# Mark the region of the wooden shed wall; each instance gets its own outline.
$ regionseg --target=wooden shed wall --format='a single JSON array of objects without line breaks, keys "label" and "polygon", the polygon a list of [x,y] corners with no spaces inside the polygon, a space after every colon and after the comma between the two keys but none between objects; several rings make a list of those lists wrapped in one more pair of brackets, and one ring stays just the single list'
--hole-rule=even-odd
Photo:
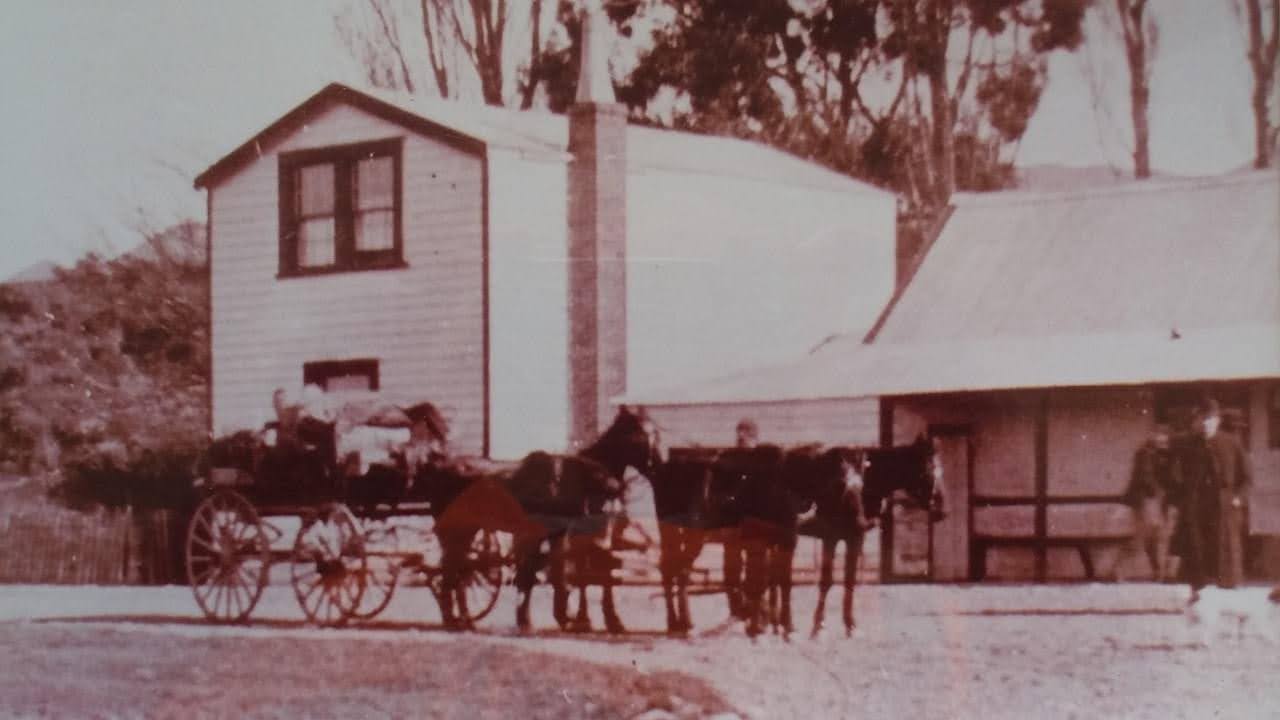
[{"label": "wooden shed wall", "polygon": [[[965,507],[952,506],[952,515],[944,522],[962,525],[951,540],[990,539],[987,549],[948,557],[985,564],[986,578],[1001,579],[1082,579],[1090,569],[1100,578],[1114,574],[1124,537],[1132,532],[1132,518],[1121,498],[1127,487],[1135,451],[1148,438],[1155,423],[1154,392],[1145,386],[1087,389],[1057,389],[903,398],[893,400],[893,430],[895,443],[905,442],[932,426],[964,426],[970,430],[972,479],[970,487],[952,487],[970,482],[967,477],[946,477],[951,498],[965,498]],[[1270,447],[1265,402],[1274,382],[1250,382],[1250,457],[1254,475],[1250,521],[1250,534],[1276,534],[1280,520],[1280,449]],[[1141,577],[1150,570],[1137,558],[1129,558],[1123,571],[1127,577]],[[934,575],[966,577],[974,567],[936,569]],[[1042,568],[1036,556],[1036,537],[1047,538]],[[1038,472],[1037,433],[1043,433],[1043,470]],[[949,537],[946,528],[939,526],[934,535]],[[1043,519],[1038,519],[1038,506],[1043,503]]]},{"label": "wooden shed wall", "polygon": [[879,405],[876,399],[836,399],[749,403],[648,406],[648,411],[662,431],[664,443],[670,446],[686,446],[695,445],[715,447],[730,446],[735,442],[735,426],[743,418],[752,418],[759,427],[761,442],[788,445],[816,443],[870,446],[877,444],[879,431]]}]

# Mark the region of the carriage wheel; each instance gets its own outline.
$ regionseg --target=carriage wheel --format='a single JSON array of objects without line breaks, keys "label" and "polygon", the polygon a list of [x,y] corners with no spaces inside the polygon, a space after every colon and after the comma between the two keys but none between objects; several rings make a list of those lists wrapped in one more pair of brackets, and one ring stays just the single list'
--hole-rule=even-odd
[{"label": "carriage wheel", "polygon": [[291,563],[291,579],[298,602],[309,620],[323,626],[337,626],[346,622],[359,608],[365,587],[368,564],[363,535],[354,517],[344,504],[331,504],[321,508],[313,515],[305,517],[295,539]]},{"label": "carriage wheel", "polygon": [[186,543],[186,563],[188,579],[198,605],[208,619],[221,622],[238,622],[247,619],[259,600],[267,583],[270,563],[270,544],[265,527],[254,508],[242,495],[231,490],[219,490],[198,505],[189,524]]},{"label": "carriage wheel", "polygon": [[511,555],[496,532],[489,530],[483,530],[476,535],[468,551],[465,571],[462,582],[467,602],[467,617],[472,622],[478,622],[492,612],[496,604],[504,579],[504,569],[511,561]]},{"label": "carriage wheel", "polygon": [[372,619],[382,612],[390,602],[398,583],[401,566],[398,537],[395,526],[386,529],[375,527],[366,528],[364,539],[366,548],[378,548],[368,553],[368,562],[363,583],[364,589],[358,605],[352,614],[354,618],[361,620]]}]

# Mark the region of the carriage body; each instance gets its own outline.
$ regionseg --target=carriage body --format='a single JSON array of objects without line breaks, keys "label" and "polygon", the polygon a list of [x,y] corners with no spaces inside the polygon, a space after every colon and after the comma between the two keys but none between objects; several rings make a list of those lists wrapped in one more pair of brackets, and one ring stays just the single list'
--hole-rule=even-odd
[{"label": "carriage body", "polygon": [[[438,594],[442,591],[441,544],[436,532],[439,502],[431,482],[416,482],[402,451],[410,437],[407,418],[349,426],[346,435],[340,434],[337,422],[303,421],[286,441],[273,423],[258,432],[242,431],[212,443],[204,479],[196,482],[203,498],[193,514],[187,534],[187,575],[199,606],[210,620],[231,622],[247,620],[269,583],[272,566],[288,565],[294,593],[307,618],[323,626],[376,617],[387,605],[404,575],[416,577]],[[492,528],[479,527],[469,537],[460,582],[469,602],[460,603],[470,624],[492,611],[511,560],[509,548]],[[291,539],[283,529],[297,527]]]}]

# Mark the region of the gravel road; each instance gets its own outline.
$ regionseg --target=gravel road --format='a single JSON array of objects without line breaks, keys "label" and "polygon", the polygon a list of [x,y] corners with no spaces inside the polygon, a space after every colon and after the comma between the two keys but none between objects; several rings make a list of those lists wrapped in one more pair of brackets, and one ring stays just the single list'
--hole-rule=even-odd
[{"label": "gravel road", "polygon": [[[360,660],[349,648],[360,647],[363,653],[448,658],[464,652],[535,654],[540,658],[566,658],[626,671],[607,681],[678,671],[704,681],[712,692],[695,708],[669,708],[677,717],[731,710],[750,718],[832,717],[999,718],[1280,718],[1280,636],[1252,632],[1224,637],[1210,648],[1195,646],[1181,610],[1187,591],[1174,585],[980,586],[871,585],[858,588],[859,630],[849,639],[839,627],[838,602],[829,604],[828,632],[813,640],[807,634],[816,590],[799,587],[794,598],[800,632],[788,642],[773,636],[749,641],[738,625],[723,622],[726,608],[720,596],[694,597],[693,617],[700,625],[689,640],[663,636],[664,614],[652,588],[628,587],[620,592],[620,611],[630,630],[625,636],[564,634],[551,628],[549,590],[538,589],[533,614],[540,626],[531,637],[514,633],[511,588],[477,633],[454,635],[440,631],[433,599],[423,589],[402,589],[377,623],[330,631],[306,626],[287,587],[270,587],[248,626],[213,626],[202,621],[187,588],[0,587],[0,626],[84,633],[132,633],[168,648],[201,648],[212,642],[251,645],[260,639],[315,643],[332,649],[280,660],[309,667],[308,674],[341,685],[351,669],[325,660],[331,652],[347,652],[348,664]],[[467,692],[501,711],[512,680],[494,669],[473,676]],[[63,680],[92,683],[94,672],[113,673],[113,687],[146,682],[116,662]],[[568,702],[579,692],[573,671],[556,675]],[[327,706],[335,716],[362,716],[353,705]],[[0,668],[0,691],[18,669]],[[263,706],[247,704],[239,712],[264,712]],[[524,717],[542,716],[536,707],[525,707]],[[69,655],[77,645],[64,638]],[[431,662],[418,670],[429,677]],[[383,687],[375,697],[396,692]]]}]

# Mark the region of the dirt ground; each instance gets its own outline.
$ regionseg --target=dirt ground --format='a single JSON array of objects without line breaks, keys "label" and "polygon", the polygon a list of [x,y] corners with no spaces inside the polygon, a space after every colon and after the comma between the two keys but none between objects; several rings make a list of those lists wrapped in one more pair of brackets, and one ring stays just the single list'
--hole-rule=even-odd
[{"label": "dirt ground", "polygon": [[1280,636],[1260,632],[1230,633],[1207,648],[1196,645],[1181,611],[1187,591],[1179,586],[1138,584],[1034,586],[863,586],[858,593],[858,631],[848,639],[839,625],[839,601],[828,603],[827,631],[815,640],[807,637],[816,590],[805,586],[795,592],[797,634],[788,642],[772,635],[753,642],[728,622],[722,596],[695,597],[692,614],[699,626],[688,640],[663,636],[664,614],[653,588],[624,588],[619,597],[628,635],[567,635],[551,629],[549,589],[538,588],[533,614],[540,628],[530,637],[515,634],[512,589],[476,633],[457,635],[440,631],[435,603],[424,589],[402,589],[377,623],[328,631],[306,626],[287,587],[270,587],[247,626],[214,626],[203,622],[187,588],[0,586],[0,641],[7,649],[0,663],[0,715],[67,717],[165,716],[354,717],[631,717],[647,711],[646,718],[705,716],[728,710],[748,718],[834,717],[933,718],[1280,718]]}]

